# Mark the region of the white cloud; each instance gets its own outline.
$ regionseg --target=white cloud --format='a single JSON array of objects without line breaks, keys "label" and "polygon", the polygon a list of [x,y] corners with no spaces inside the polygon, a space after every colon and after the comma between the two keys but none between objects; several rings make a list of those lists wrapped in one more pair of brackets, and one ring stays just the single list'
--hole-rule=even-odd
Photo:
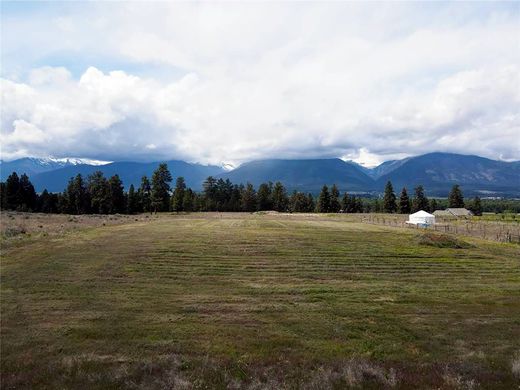
[{"label": "white cloud", "polygon": [[[429,5],[425,10],[414,5],[311,4],[307,3],[275,4],[228,3],[210,4],[94,4],[72,7],[39,33],[35,33],[44,16],[37,14],[26,35],[18,36],[19,28],[15,17],[5,18],[8,75],[16,71],[14,55],[24,48],[27,55],[17,63],[27,67],[27,81],[15,81],[22,73],[2,79],[2,158],[18,157],[22,151],[33,155],[78,156],[106,159],[132,159],[179,158],[206,163],[233,163],[264,157],[346,157],[370,165],[388,158],[434,151],[448,151],[479,154],[493,158],[520,159],[520,89],[519,7],[487,4],[471,8],[462,3]],[[68,68],[32,65],[59,54],[86,66],[74,78]],[[41,143],[22,141],[20,122],[42,131]],[[161,65],[162,71],[156,74],[148,70]],[[54,42],[46,51],[46,41]]]}]

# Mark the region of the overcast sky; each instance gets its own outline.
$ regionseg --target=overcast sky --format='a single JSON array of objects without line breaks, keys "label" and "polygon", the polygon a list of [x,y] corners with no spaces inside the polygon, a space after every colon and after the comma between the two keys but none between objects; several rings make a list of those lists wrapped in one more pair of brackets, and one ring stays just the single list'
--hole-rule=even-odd
[{"label": "overcast sky", "polygon": [[234,163],[263,158],[346,158],[371,166],[385,160],[436,151],[454,152],[507,160],[520,160],[520,2],[502,3],[418,3],[162,3],[83,2],[62,3],[1,3],[1,158],[6,160],[28,156],[80,157],[105,160],[144,160],[177,159],[210,164]]}]

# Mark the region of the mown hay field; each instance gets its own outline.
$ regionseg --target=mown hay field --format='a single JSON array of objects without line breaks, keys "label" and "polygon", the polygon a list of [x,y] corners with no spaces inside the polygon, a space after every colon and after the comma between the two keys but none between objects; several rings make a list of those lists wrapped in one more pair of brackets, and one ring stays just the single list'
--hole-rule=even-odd
[{"label": "mown hay field", "polygon": [[58,234],[33,234],[29,237],[6,237],[2,238],[1,278],[1,388],[310,388],[516,388],[520,382],[520,246],[464,238],[466,245],[448,246],[425,245],[420,231],[359,223],[345,216],[198,213],[187,215],[164,214],[153,218],[128,218],[117,224],[90,224]]}]

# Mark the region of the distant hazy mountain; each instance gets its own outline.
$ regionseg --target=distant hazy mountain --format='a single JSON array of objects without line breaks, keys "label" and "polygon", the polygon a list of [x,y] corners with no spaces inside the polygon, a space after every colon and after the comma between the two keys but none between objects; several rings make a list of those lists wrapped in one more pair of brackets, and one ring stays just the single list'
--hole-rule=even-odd
[{"label": "distant hazy mountain", "polygon": [[[354,162],[335,159],[285,160],[279,159],[259,160],[246,163],[229,172],[221,167],[187,163],[183,161],[166,161],[175,179],[180,175],[186,179],[187,185],[196,190],[201,190],[204,179],[209,176],[228,178],[235,184],[250,182],[256,186],[263,182],[280,181],[291,191],[295,189],[317,193],[324,184],[337,184],[340,191],[359,192],[383,192],[386,181],[391,180],[397,194],[405,185],[411,193],[416,185],[423,184],[428,195],[446,196],[453,184],[460,184],[466,196],[478,194],[485,196],[520,196],[520,162],[502,162],[476,156],[442,153],[432,153],[424,155],[386,162],[372,169],[365,168]],[[20,174],[27,173],[38,192],[46,188],[50,191],[62,191],[70,178],[80,173],[85,177],[99,169],[107,176],[119,174],[127,189],[131,184],[139,185],[142,175],[150,176],[159,163],[117,162],[99,165],[104,162],[79,159],[44,159],[25,158],[0,164],[3,181],[13,170]]]},{"label": "distant hazy mountain", "polygon": [[244,164],[234,170],[220,175],[224,179],[228,178],[234,183],[244,183],[249,182],[256,186],[264,182],[272,181],[273,182],[280,181],[290,190],[297,189],[303,191],[318,192],[324,184],[330,185],[335,183],[341,191],[371,191],[374,187],[374,181],[366,174],[359,165],[339,159],[286,160],[278,159],[252,161]]},{"label": "distant hazy mountain", "polygon": [[[69,179],[79,173],[85,177],[98,170],[103,172],[108,177],[118,173],[127,190],[131,184],[138,186],[143,175],[147,175],[150,178],[153,172],[157,167],[159,162],[146,163],[136,162],[115,162],[100,166],[83,164],[77,165],[72,165],[61,168],[29,176],[37,191],[41,191],[45,188],[52,192],[62,191],[66,186]],[[206,166],[198,164],[192,164],[181,161],[172,160],[166,162],[175,180],[179,175],[184,177],[188,186],[197,190],[201,189],[201,184],[206,177],[212,175],[216,175],[225,171],[221,168],[216,166]]]},{"label": "distant hazy mountain", "polygon": [[520,162],[509,162],[497,161],[477,156],[442,153],[431,153],[391,163],[393,169],[384,174],[380,175],[376,182],[377,188],[381,190],[389,179],[392,182],[397,193],[404,185],[411,191],[417,184],[422,184],[429,194],[445,196],[454,184],[460,184],[466,194],[480,194],[484,195],[493,193],[506,196],[520,195]]},{"label": "distant hazy mountain", "polygon": [[85,164],[96,166],[107,164],[108,162],[88,159],[72,158],[33,158],[29,157],[15,160],[8,162],[0,161],[0,172],[1,180],[4,181],[12,172],[16,172],[20,174],[25,173],[31,178],[36,174],[55,170],[64,167]]}]

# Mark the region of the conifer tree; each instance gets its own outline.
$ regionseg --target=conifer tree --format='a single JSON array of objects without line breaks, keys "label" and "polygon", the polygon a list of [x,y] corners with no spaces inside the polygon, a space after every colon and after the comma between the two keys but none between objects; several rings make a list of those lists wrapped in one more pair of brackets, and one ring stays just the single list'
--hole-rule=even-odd
[{"label": "conifer tree", "polygon": [[123,213],[126,209],[126,201],[123,184],[121,180],[117,174],[113,176],[108,180],[110,202],[110,206],[109,213]]},{"label": "conifer tree", "polygon": [[386,213],[395,213],[397,210],[396,198],[391,181],[388,181],[385,187],[385,191],[383,201],[383,211]]},{"label": "conifer tree", "polygon": [[333,184],[330,194],[330,212],[336,213],[340,211],[341,207],[341,205],[339,199],[340,194],[336,184]]},{"label": "conifer tree", "polygon": [[481,216],[483,212],[483,210],[480,197],[476,196],[473,200],[471,206],[471,210],[475,216]]},{"label": "conifer tree", "polygon": [[105,214],[110,212],[110,202],[111,204],[110,195],[110,191],[108,181],[104,176],[101,171],[97,171],[88,176],[88,190],[90,194],[91,210],[94,214],[95,213]]},{"label": "conifer tree", "polygon": [[273,209],[272,194],[272,188],[273,186],[271,182],[267,183],[262,183],[259,187],[257,192],[258,208],[259,211],[264,211]]},{"label": "conifer tree", "polygon": [[308,193],[307,198],[307,212],[314,212],[316,208],[314,197],[311,193]]},{"label": "conifer tree", "polygon": [[403,188],[400,195],[399,201],[399,205],[398,210],[400,214],[409,214],[411,210],[411,203],[405,187],[403,187]]},{"label": "conifer tree", "polygon": [[172,176],[168,168],[166,163],[161,163],[158,167],[154,172],[152,176],[151,185],[151,206],[153,211],[156,212],[168,211],[170,202],[170,184],[172,180]]},{"label": "conifer tree", "polygon": [[256,193],[252,184],[248,182],[245,188],[242,192],[241,200],[242,208],[243,211],[252,212],[256,210],[257,201],[256,197]]},{"label": "conifer tree", "polygon": [[186,189],[184,192],[182,206],[182,210],[189,212],[194,211],[195,200],[194,197],[195,195],[191,188]]},{"label": "conifer tree", "polygon": [[127,211],[129,214],[133,214],[139,211],[139,202],[138,195],[135,190],[135,188],[133,184],[131,184],[129,188],[127,199]]},{"label": "conifer tree", "polygon": [[172,211],[184,211],[183,203],[184,201],[184,197],[186,189],[186,186],[185,181],[183,177],[178,177],[176,181],[176,185],[173,193],[172,200]]},{"label": "conifer tree", "polygon": [[6,179],[5,193],[6,191],[5,197],[6,209],[11,210],[16,210],[21,202],[20,195],[20,181],[18,176],[16,172],[14,172]]},{"label": "conifer tree", "polygon": [[139,206],[140,211],[147,212],[152,212],[151,203],[151,188],[150,181],[146,175],[141,177],[141,182],[140,187],[138,191]]},{"label": "conifer tree", "polygon": [[455,184],[452,188],[450,192],[448,201],[449,203],[449,208],[464,208],[464,200],[462,192],[459,185]]},{"label": "conifer tree", "polygon": [[272,199],[273,209],[279,212],[283,212],[287,210],[288,203],[288,199],[285,187],[279,181],[275,183],[272,192]]},{"label": "conifer tree", "polygon": [[35,211],[37,207],[37,196],[34,187],[25,173],[20,176],[19,185],[19,200],[20,204],[18,205],[18,209],[22,211]]},{"label": "conifer tree", "polygon": [[7,208],[6,186],[6,183],[4,182],[0,182],[0,209],[2,210],[6,210]]},{"label": "conifer tree", "polygon": [[416,212],[421,210],[428,211],[429,211],[429,203],[428,199],[425,195],[424,193],[424,189],[422,185],[419,185],[419,186],[415,188],[415,195],[412,202],[412,212]]},{"label": "conifer tree", "polygon": [[435,198],[431,198],[433,199],[430,199],[429,206],[430,212],[433,212],[437,210],[439,206],[438,205],[437,200]]},{"label": "conifer tree", "polygon": [[326,213],[330,212],[330,196],[329,191],[327,185],[324,185],[319,195],[316,208],[318,213]]}]

